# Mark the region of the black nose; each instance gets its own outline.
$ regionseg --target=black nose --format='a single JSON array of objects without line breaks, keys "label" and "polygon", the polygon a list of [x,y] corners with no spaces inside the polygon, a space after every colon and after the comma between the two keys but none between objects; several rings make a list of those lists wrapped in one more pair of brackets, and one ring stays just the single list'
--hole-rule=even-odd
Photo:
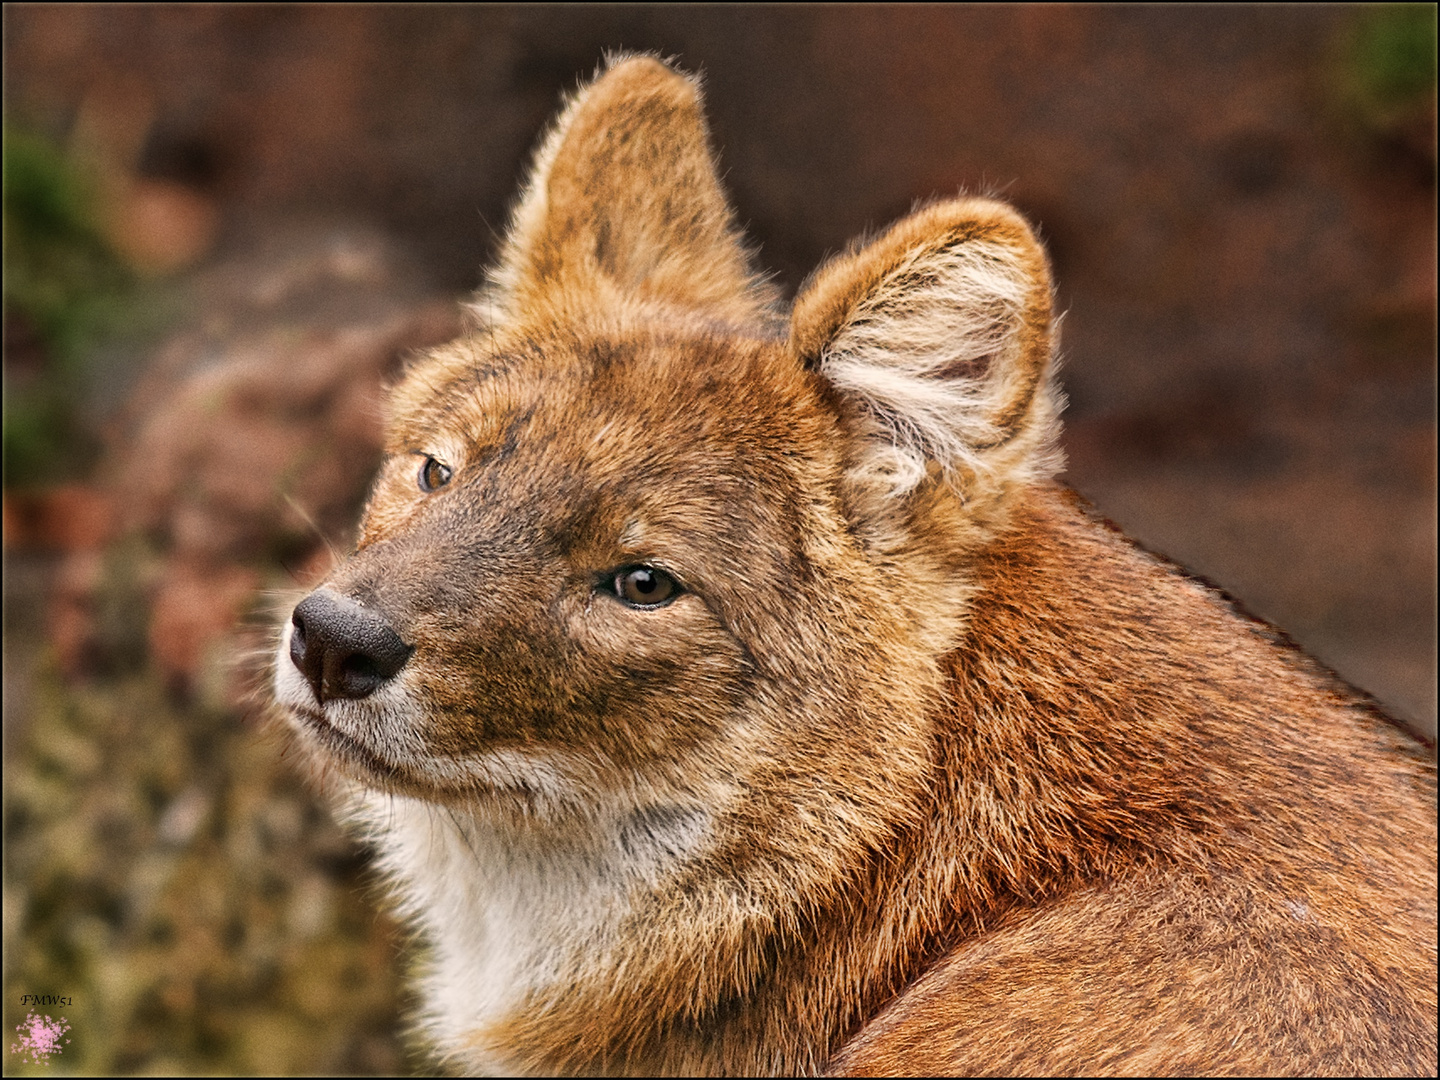
[{"label": "black nose", "polygon": [[405,644],[383,616],[329,590],[320,589],[310,595],[293,609],[290,651],[291,660],[308,681],[319,703],[335,699],[362,699],[374,692],[403,668],[414,649]]}]

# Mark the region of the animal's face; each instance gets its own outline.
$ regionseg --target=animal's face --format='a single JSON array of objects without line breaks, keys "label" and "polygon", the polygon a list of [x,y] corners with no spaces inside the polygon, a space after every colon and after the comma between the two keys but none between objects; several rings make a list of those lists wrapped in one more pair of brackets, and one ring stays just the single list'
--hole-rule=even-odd
[{"label": "animal's face", "polygon": [[[362,526],[359,551],[326,585],[336,611],[315,605],[292,623],[294,664],[281,664],[282,690],[332,745],[339,764],[364,780],[426,795],[467,795],[488,788],[545,795],[545,780],[569,775],[576,783],[656,768],[727,736],[745,699],[775,662],[775,638],[805,602],[843,524],[834,496],[838,470],[836,418],[817,403],[813,377],[785,359],[781,342],[710,335],[698,326],[690,332],[556,338],[526,343],[501,356],[467,342],[441,368],[426,366],[399,392],[388,456]],[[410,651],[402,668],[377,692],[355,675],[374,662],[340,624],[346,600],[379,617]]]},{"label": "animal's face", "polygon": [[936,663],[964,626],[967,558],[1001,518],[1006,493],[1043,452],[1054,411],[1045,383],[1049,294],[1042,255],[1013,211],[979,200],[935,206],[822,272],[798,301],[788,329],[747,267],[716,184],[693,87],[657,64],[632,61],[572,105],[543,154],[475,333],[416,363],[392,395],[388,453],[351,559],[294,611],[277,657],[276,695],[310,749],[363,785],[483,812],[552,822],[654,812],[691,814],[712,844],[739,851],[770,847],[802,859],[881,839],[929,769],[927,724],[941,693]]}]

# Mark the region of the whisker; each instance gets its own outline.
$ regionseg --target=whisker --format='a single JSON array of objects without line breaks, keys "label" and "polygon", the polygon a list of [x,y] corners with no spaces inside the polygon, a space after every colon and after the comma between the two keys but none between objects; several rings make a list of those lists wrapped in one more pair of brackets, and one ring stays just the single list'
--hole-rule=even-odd
[{"label": "whisker", "polygon": [[[342,559],[342,555],[308,511],[289,493],[285,493],[283,497],[288,506],[325,546],[333,561],[339,563]],[[291,571],[286,566],[287,572]]]}]

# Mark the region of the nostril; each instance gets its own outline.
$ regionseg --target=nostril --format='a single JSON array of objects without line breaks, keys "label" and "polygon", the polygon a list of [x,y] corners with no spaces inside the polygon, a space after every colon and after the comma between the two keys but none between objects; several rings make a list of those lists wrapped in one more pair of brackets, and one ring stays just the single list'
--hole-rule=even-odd
[{"label": "nostril", "polygon": [[367,656],[357,654],[346,658],[342,665],[342,680],[353,681],[384,677],[375,662]]},{"label": "nostril", "polygon": [[388,672],[385,666],[372,657],[361,653],[354,653],[341,659],[335,681],[346,691],[342,696],[362,697],[372,692],[386,681],[393,672]]},{"label": "nostril", "polygon": [[305,622],[298,608],[292,616],[292,630],[289,646],[290,659],[294,665],[306,679],[316,696],[317,700],[323,702],[320,670],[314,663],[316,650],[307,649],[307,640]]},{"label": "nostril", "polygon": [[306,642],[304,620],[296,613],[292,618],[292,630],[289,645],[289,652],[292,662],[304,672],[305,646]]}]

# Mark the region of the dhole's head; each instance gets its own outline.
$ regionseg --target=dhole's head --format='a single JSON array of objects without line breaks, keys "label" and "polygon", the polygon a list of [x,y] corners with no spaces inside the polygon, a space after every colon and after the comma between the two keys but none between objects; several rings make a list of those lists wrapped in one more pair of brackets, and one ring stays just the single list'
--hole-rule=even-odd
[{"label": "dhole's head", "polygon": [[964,634],[970,560],[1003,523],[1012,493],[1054,470],[1057,397],[1050,384],[1051,294],[1044,255],[1023,219],[1005,205],[973,197],[931,204],[816,272],[787,314],[752,269],[717,180],[695,82],[648,58],[620,61],[572,102],[545,143],[470,335],[417,361],[391,395],[387,452],[352,557],[293,611],[276,657],[275,692],[304,745],[358,784],[542,830],[607,819],[668,823],[685,856],[790,862],[815,889],[850,850],[878,845],[914,808],[930,767],[929,722],[944,693],[937,662]]}]

